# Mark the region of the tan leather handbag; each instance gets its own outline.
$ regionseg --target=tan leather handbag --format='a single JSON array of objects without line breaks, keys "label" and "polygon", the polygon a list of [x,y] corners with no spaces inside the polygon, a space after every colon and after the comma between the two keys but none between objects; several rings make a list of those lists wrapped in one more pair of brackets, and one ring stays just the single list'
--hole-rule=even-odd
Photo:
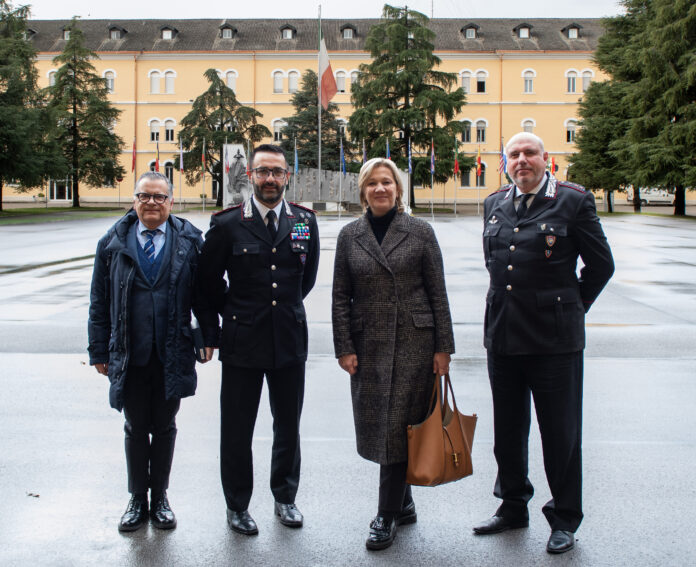
[{"label": "tan leather handbag", "polygon": [[[472,474],[471,451],[477,419],[476,414],[470,416],[461,414],[458,410],[449,374],[444,375],[444,387],[442,387],[440,377],[436,377],[429,407],[432,411],[422,423],[407,426],[408,446],[408,463],[406,479],[407,484],[423,486],[435,486],[458,480]],[[453,407],[449,406],[448,393],[450,393]]]}]

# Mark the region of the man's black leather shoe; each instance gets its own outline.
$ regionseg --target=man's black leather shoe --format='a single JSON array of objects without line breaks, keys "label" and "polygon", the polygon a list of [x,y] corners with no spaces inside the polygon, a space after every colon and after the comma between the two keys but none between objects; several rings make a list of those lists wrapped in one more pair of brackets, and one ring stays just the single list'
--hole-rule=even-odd
[{"label": "man's black leather shoe", "polygon": [[177,523],[176,517],[171,509],[167,498],[166,491],[154,496],[151,502],[150,509],[150,516],[153,526],[160,529],[172,529],[176,527]]},{"label": "man's black leather shoe", "polygon": [[366,543],[367,550],[379,550],[387,548],[393,544],[397,529],[397,523],[394,517],[388,518],[381,516],[376,516],[370,524],[370,533]]},{"label": "man's black leather shoe", "polygon": [[499,533],[508,530],[528,527],[529,523],[528,519],[509,519],[503,516],[495,515],[494,516],[474,527],[473,532],[478,535],[486,535]]},{"label": "man's black leather shoe", "polygon": [[549,538],[547,545],[547,552],[554,554],[560,554],[568,551],[574,548],[575,542],[575,537],[573,532],[562,530],[553,530]]},{"label": "man's black leather shoe", "polygon": [[294,528],[302,527],[303,523],[303,515],[297,508],[294,503],[288,504],[280,503],[276,501],[274,505],[275,514],[283,525],[290,527],[296,527]]},{"label": "man's black leather shoe", "polygon": [[229,527],[236,532],[245,535],[254,535],[258,534],[258,529],[257,525],[247,510],[239,512],[227,509],[227,519]]},{"label": "man's black leather shoe", "polygon": [[117,529],[122,532],[129,532],[137,530],[144,525],[147,520],[148,507],[147,498],[146,496],[139,496],[133,495],[129,502],[126,510],[121,518]]},{"label": "man's black leather shoe", "polygon": [[396,517],[396,522],[397,526],[415,523],[417,521],[417,517],[415,505],[415,501],[411,501],[408,505],[403,508]]}]

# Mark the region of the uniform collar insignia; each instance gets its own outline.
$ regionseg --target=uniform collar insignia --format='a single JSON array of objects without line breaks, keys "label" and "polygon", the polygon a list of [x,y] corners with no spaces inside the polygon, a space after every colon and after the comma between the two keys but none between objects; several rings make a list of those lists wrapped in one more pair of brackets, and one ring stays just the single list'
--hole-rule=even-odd
[{"label": "uniform collar insignia", "polygon": [[289,202],[288,203],[285,199],[284,202],[285,210],[287,217],[292,218],[294,218],[294,215],[291,209]]},{"label": "uniform collar insignia", "polygon": [[246,220],[251,220],[253,217],[252,199],[250,197],[246,202],[245,200],[242,210],[243,218]]},{"label": "uniform collar insignia", "polygon": [[548,180],[545,192],[543,197],[552,199],[556,197],[557,189],[557,180],[553,175],[549,174]]},{"label": "uniform collar insignia", "polygon": [[498,223],[498,220],[496,216],[494,214],[489,221],[488,220],[489,224],[494,224]]}]

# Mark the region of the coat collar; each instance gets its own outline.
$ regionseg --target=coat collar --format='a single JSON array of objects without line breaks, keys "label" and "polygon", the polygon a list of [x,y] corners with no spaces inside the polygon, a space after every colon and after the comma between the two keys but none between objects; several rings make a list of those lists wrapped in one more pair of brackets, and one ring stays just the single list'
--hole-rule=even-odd
[{"label": "coat collar", "polygon": [[366,215],[359,218],[357,222],[357,228],[356,241],[372,256],[391,273],[391,267],[388,261],[388,257],[393,251],[408,235],[408,217],[403,213],[397,213],[390,224],[381,245],[377,241]]}]

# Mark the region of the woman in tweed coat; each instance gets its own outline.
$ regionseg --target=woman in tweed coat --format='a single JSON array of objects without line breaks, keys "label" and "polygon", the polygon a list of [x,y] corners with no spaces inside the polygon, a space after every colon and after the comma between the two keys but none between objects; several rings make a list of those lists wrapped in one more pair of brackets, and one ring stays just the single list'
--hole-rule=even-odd
[{"label": "woman in tweed coat", "polygon": [[425,417],[435,375],[447,374],[454,341],[440,249],[430,224],[403,213],[403,186],[395,165],[390,160],[375,158],[364,164],[359,175],[360,198],[366,214],[343,228],[338,237],[334,270],[332,315],[335,353],[341,367],[351,375],[351,389],[358,454],[381,465],[378,514],[370,525],[370,534],[366,542],[367,549],[382,549],[391,546],[398,525],[416,522],[415,505],[405,481],[407,458],[407,425],[421,422]]}]

